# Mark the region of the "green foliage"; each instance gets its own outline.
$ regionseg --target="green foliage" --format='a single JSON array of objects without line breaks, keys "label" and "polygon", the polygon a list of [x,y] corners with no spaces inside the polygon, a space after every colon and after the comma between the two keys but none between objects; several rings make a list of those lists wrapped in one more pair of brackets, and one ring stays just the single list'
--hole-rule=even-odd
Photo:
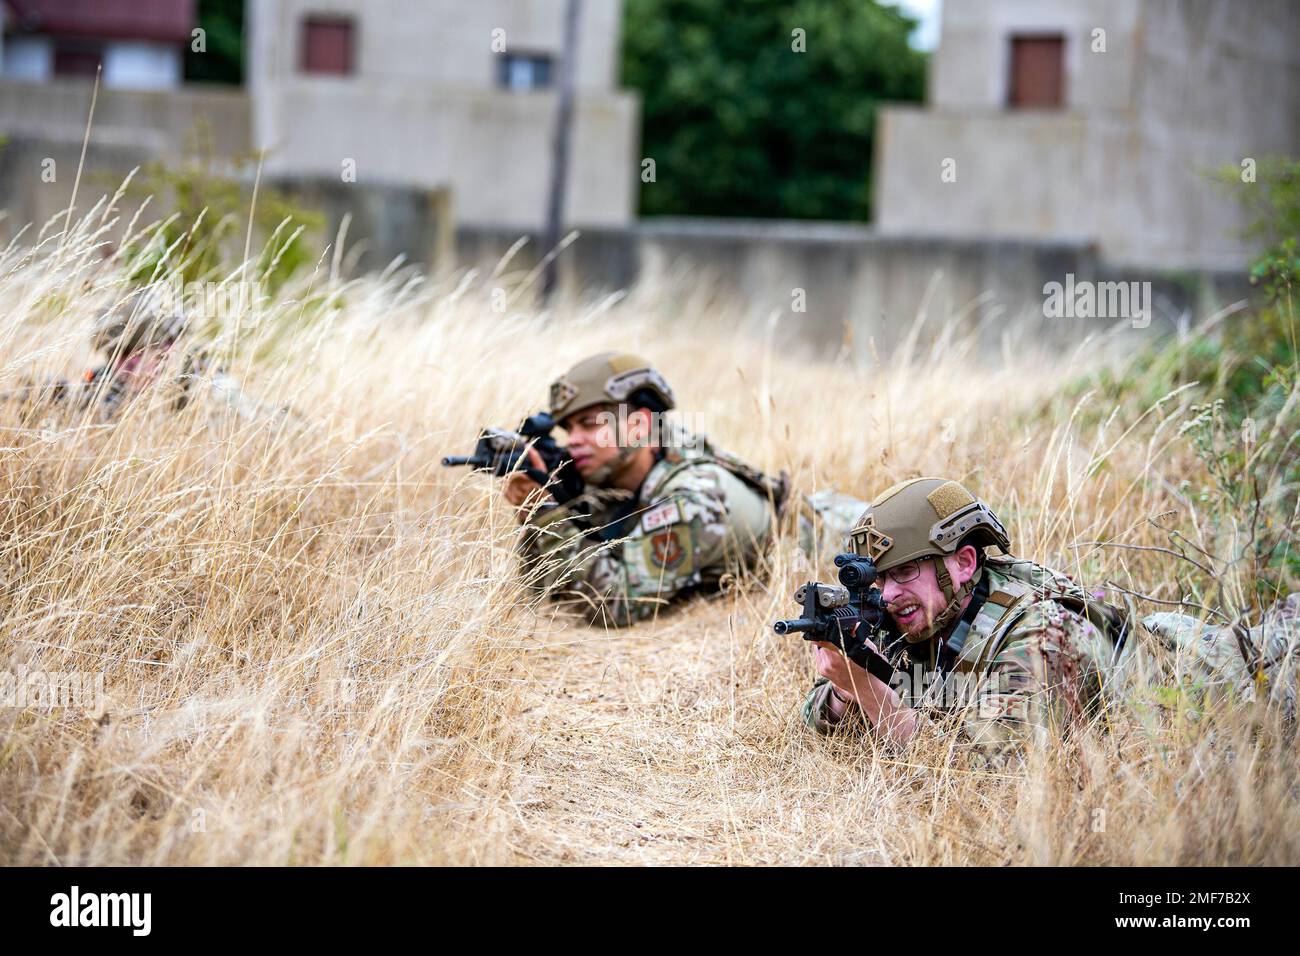
[{"label": "green foliage", "polygon": [[1259,244],[1263,251],[1251,268],[1251,282],[1263,287],[1270,302],[1276,302],[1289,292],[1293,292],[1300,281],[1300,251],[1297,247],[1297,238],[1300,234],[1300,160],[1277,156],[1262,158],[1255,166],[1253,181],[1242,181],[1242,170],[1235,166],[1224,167],[1217,177],[1252,217],[1242,236]]},{"label": "green foliage", "polygon": [[[1183,491],[1194,496],[1201,513],[1231,546],[1220,557],[1224,563],[1219,578],[1226,578],[1229,572],[1239,572],[1243,591],[1251,594],[1258,606],[1266,606],[1289,591],[1300,578],[1300,555],[1296,551],[1295,530],[1297,492],[1300,488],[1300,452],[1295,443],[1300,434],[1300,416],[1293,400],[1270,418],[1229,418],[1222,398],[1190,409],[1193,417],[1184,424],[1180,433],[1189,439],[1209,474],[1210,484],[1197,490],[1184,480]],[[1277,369],[1290,396],[1300,396],[1295,369]]]},{"label": "green foliage", "polygon": [[1233,187],[1235,196],[1253,217],[1245,231],[1245,238],[1256,240],[1265,246],[1275,246],[1284,240],[1300,235],[1300,160],[1281,156],[1269,156],[1260,160],[1256,166],[1254,182],[1242,182],[1239,168],[1230,166],[1223,174],[1223,179]]},{"label": "green foliage", "polygon": [[1198,382],[1203,400],[1222,399],[1226,416],[1233,422],[1271,420],[1283,409],[1294,383],[1294,371],[1300,361],[1295,314],[1295,292],[1300,283],[1300,253],[1296,242],[1300,227],[1300,161],[1270,158],[1257,164],[1257,182],[1242,183],[1238,167],[1229,167],[1218,174],[1253,216],[1243,235],[1261,244],[1261,250],[1250,268],[1251,281],[1263,291],[1263,302],[1255,309],[1225,318],[1222,326],[1180,341],[1164,342],[1153,352],[1138,355],[1126,371],[1103,373],[1098,380],[1077,383],[1074,394],[1096,387],[1113,402],[1129,401],[1144,409],[1175,387]]},{"label": "green foliage", "polygon": [[1277,414],[1288,395],[1285,371],[1297,363],[1295,319],[1284,306],[1273,305],[1226,318],[1228,329],[1195,336],[1183,342],[1169,342],[1152,355],[1146,355],[1125,375],[1108,379],[1104,391],[1114,398],[1132,397],[1146,407],[1177,386],[1199,382],[1202,396],[1224,400],[1229,417],[1237,421],[1252,416]]},{"label": "green foliage", "polygon": [[1251,266],[1251,283],[1262,285],[1270,300],[1276,301],[1287,295],[1294,293],[1300,281],[1300,252],[1295,236],[1285,238],[1276,246],[1268,250]]},{"label": "green foliage", "polygon": [[1295,295],[1300,272],[1296,233],[1300,226],[1300,161],[1270,160],[1258,164],[1256,183],[1242,183],[1236,167],[1220,174],[1253,213],[1246,235],[1263,245],[1250,275],[1264,293],[1257,307],[1227,318],[1222,325],[1171,341],[1136,356],[1125,368],[1072,384],[1067,398],[1093,389],[1103,398],[1093,407],[1104,410],[1119,406],[1124,419],[1134,419],[1180,387],[1178,402],[1194,399],[1180,433],[1204,466],[1204,472],[1181,481],[1177,491],[1196,507],[1202,532],[1215,543],[1215,554],[1202,556],[1216,567],[1213,577],[1194,576],[1185,583],[1194,599],[1235,612],[1251,610],[1238,601],[1261,608],[1300,585],[1300,555],[1296,538],[1300,516],[1300,370]]},{"label": "green foliage", "polygon": [[[1220,361],[1222,388],[1236,418],[1261,411],[1277,413],[1294,387],[1295,369],[1300,358],[1297,348],[1294,295],[1300,284],[1300,252],[1297,248],[1297,238],[1300,234],[1300,161],[1272,156],[1258,162],[1255,182],[1240,182],[1240,175],[1223,175],[1252,217],[1243,234],[1264,246],[1250,269],[1251,282],[1264,290],[1265,303],[1253,320],[1235,325],[1230,342],[1219,341],[1220,356],[1211,348],[1203,347],[1200,359]],[[1205,367],[1191,370],[1204,373]]]},{"label": "green foliage", "polygon": [[[643,155],[656,160],[656,182],[641,185],[641,213],[806,218],[867,219],[870,212],[870,169],[878,107],[884,101],[919,101],[924,90],[925,56],[906,43],[915,21],[872,0],[800,0],[777,5],[765,0],[628,0],[625,11],[624,82],[643,96]],[[792,50],[794,29],[804,30],[805,53]]]},{"label": "green foliage", "polygon": [[206,51],[199,53],[188,46],[184,66],[186,82],[209,82],[240,85],[243,78],[243,38],[244,0],[198,0],[197,9],[198,26],[206,32]]},{"label": "green foliage", "polygon": [[[148,283],[168,269],[177,269],[185,283],[222,278],[244,259],[252,197],[248,182],[257,166],[252,156],[216,161],[203,128],[198,126],[193,153],[173,165],[157,162],[146,164],[128,192],[140,200],[147,196],[169,217],[147,234],[142,247],[129,250],[135,265],[132,280]],[[264,185],[258,191],[252,219],[251,250],[257,258],[246,278],[264,283],[272,294],[314,255],[307,239],[325,227],[322,214],[301,208],[285,195]]]}]

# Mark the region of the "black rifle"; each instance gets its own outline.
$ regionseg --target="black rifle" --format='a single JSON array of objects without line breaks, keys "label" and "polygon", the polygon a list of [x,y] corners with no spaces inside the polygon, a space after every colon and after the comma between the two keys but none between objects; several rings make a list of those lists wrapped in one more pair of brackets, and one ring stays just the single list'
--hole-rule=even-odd
[{"label": "black rifle", "polygon": [[878,573],[870,560],[851,553],[843,553],[835,557],[840,586],[811,581],[803,585],[795,592],[795,600],[804,607],[800,618],[775,622],[773,628],[777,634],[801,633],[805,640],[827,642],[841,648],[848,658],[888,685],[896,671],[886,658],[865,644],[868,637],[882,638],[887,634],[882,627],[886,607],[879,590],[873,587]]},{"label": "black rifle", "polygon": [[[557,443],[551,433],[556,424],[552,416],[543,412],[527,418],[517,431],[495,428],[485,428],[476,443],[473,454],[466,456],[446,456],[440,461],[444,467],[467,466],[501,477],[518,472],[547,488],[559,503],[567,502],[584,493],[584,483],[568,451]],[[527,450],[530,446],[537,451],[545,466],[544,471],[531,467],[528,462]]]},{"label": "black rifle", "polygon": [[79,409],[84,409],[104,389],[105,367],[101,366],[87,372],[81,380],[52,379],[39,383],[28,382],[21,386],[0,393],[0,404],[14,402],[29,406],[70,404]]}]

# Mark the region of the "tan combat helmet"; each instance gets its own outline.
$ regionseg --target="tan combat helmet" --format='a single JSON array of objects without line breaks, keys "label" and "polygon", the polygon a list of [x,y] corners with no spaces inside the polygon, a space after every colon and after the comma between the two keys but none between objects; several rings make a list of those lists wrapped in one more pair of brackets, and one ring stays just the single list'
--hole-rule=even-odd
[{"label": "tan combat helmet", "polygon": [[655,395],[667,410],[676,407],[673,392],[661,374],[642,357],[633,354],[610,351],[593,355],[577,363],[550,386],[549,413],[558,421],[576,412],[594,405],[623,403],[636,392],[645,389]]},{"label": "tan combat helmet", "polygon": [[[646,359],[633,354],[610,351],[596,354],[577,363],[551,385],[548,412],[558,422],[582,410],[596,405],[617,404],[625,402],[638,391],[649,391],[663,407],[655,411],[668,411],[676,406],[672,390],[663,377]],[[587,479],[587,483],[599,487],[607,484],[613,476],[622,472],[630,465],[638,449],[626,442],[622,432],[622,419],[620,415],[617,441],[620,449],[616,458]]]},{"label": "tan combat helmet", "polygon": [[975,588],[979,575],[956,590],[941,556],[953,554],[963,542],[980,547],[995,545],[1005,553],[1010,551],[1009,537],[996,515],[958,482],[940,478],[924,477],[901,482],[886,490],[864,512],[850,533],[854,553],[873,560],[878,571],[886,571],[918,558],[932,557],[938,581],[949,604],[925,634],[908,636],[909,641],[920,642],[942,632],[960,612],[960,604]]}]

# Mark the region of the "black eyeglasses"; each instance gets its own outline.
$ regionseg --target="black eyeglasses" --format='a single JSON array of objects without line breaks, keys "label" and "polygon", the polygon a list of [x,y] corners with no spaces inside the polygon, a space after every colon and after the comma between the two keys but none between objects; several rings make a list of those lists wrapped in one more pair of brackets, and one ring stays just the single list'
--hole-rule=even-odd
[{"label": "black eyeglasses", "polygon": [[887,580],[892,580],[896,583],[903,584],[913,581],[919,577],[921,563],[918,559],[906,562],[886,571],[879,571],[877,579],[877,584],[882,587]]}]

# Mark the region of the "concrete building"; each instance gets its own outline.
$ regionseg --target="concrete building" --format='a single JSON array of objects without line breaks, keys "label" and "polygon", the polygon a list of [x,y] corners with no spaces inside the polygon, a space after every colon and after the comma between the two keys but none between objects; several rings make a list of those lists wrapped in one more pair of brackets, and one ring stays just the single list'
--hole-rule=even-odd
[{"label": "concrete building", "polygon": [[[1277,0],[947,0],[927,107],[883,110],[875,169],[876,225],[634,219],[639,170],[637,98],[619,89],[620,0],[585,0],[577,69],[578,91],[566,221],[584,234],[559,260],[566,285],[595,295],[645,279],[671,302],[680,290],[711,289],[721,302],[745,305],[761,335],[776,315],[789,341],[869,350],[906,342],[920,320],[937,335],[954,322],[980,328],[997,349],[1011,324],[1026,323],[1035,336],[1073,341],[1108,327],[1104,321],[1045,321],[1044,286],[1067,280],[1151,282],[1150,323],[1127,334],[1145,336],[1180,328],[1245,296],[1240,209],[1207,176],[1214,168],[1274,153],[1300,154],[1299,3]],[[144,160],[179,156],[196,117],[207,119],[219,156],[266,150],[264,180],[297,194],[303,204],[326,210],[331,227],[350,215],[349,244],[365,249],[359,268],[381,268],[399,254],[426,266],[448,247],[453,217],[457,263],[493,267],[521,235],[542,232],[564,0],[247,0],[246,90],[189,84],[167,89],[104,88],[98,99],[82,197]],[[56,70],[44,82],[0,79],[0,242],[26,222],[54,221],[68,202],[90,101],[89,83]],[[30,21],[13,26],[14,0],[0,0],[10,17],[5,40],[39,38]],[[525,274],[543,250],[534,241],[511,261],[511,273]],[[41,179],[49,158],[57,159],[58,182]],[[796,289],[806,310],[791,310]]]},{"label": "concrete building", "polygon": [[928,103],[924,108],[891,107],[881,114],[876,161],[875,206],[881,235],[1029,239],[1095,244],[1103,260],[1115,266],[1148,270],[1238,269],[1250,254],[1238,235],[1244,215],[1211,173],[1271,154],[1300,155],[1300,4],[1289,0],[950,0],[943,5],[940,43],[931,63]]},{"label": "concrete building", "polygon": [[130,0],[0,0],[0,79],[42,84],[56,78],[93,77],[102,63],[105,89],[173,89],[181,85],[184,48],[190,40],[194,17],[194,0],[156,0],[146,3]]},{"label": "concrete building", "polygon": [[[550,144],[557,102],[554,82],[562,45],[562,0],[264,0],[249,3],[248,87],[253,107],[253,143],[267,150],[268,175],[305,175],[338,179],[350,163],[358,180],[427,188],[449,187],[458,225],[534,231],[544,223],[550,164]],[[636,96],[618,89],[621,36],[621,0],[586,0],[578,46],[572,156],[565,220],[578,227],[628,224],[635,212],[639,115]]]},{"label": "concrete building", "polygon": [[[564,0],[246,0],[245,90],[180,82],[195,15],[195,0],[0,0],[0,140],[0,208],[9,211],[0,233],[49,218],[70,200],[73,176],[43,177],[45,158],[75,171],[90,104],[90,81],[102,61],[104,74],[86,163],[97,184],[149,160],[173,160],[186,153],[197,121],[202,121],[219,158],[265,151],[264,180],[284,187],[328,212],[331,225],[351,213],[351,240],[367,240],[369,266],[403,253],[417,260],[447,246],[451,223],[471,229],[534,232],[545,222]],[[578,49],[573,136],[565,216],[567,226],[619,227],[634,217],[638,176],[639,100],[619,87],[622,0],[585,0]]]}]

